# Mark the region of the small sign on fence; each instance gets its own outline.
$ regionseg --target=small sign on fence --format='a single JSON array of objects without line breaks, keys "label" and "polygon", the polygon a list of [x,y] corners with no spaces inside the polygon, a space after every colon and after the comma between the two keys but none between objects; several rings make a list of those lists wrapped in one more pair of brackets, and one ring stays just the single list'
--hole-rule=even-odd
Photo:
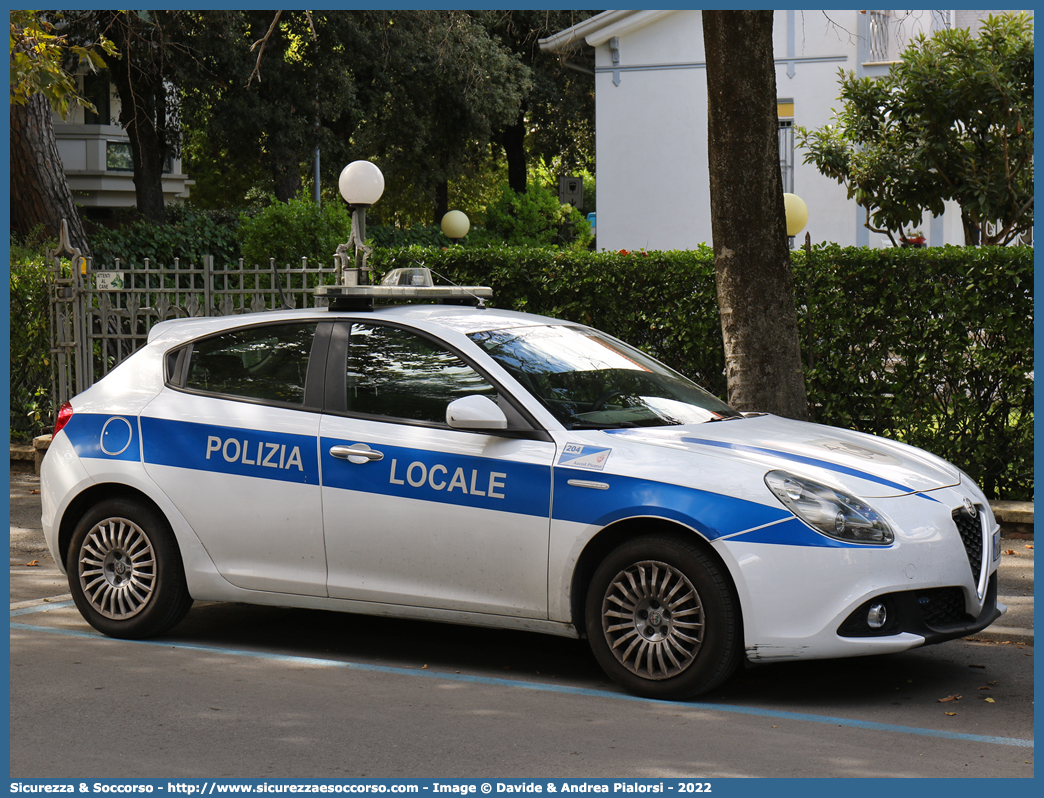
[{"label": "small sign on fence", "polygon": [[125,273],[121,271],[103,271],[99,272],[95,272],[95,285],[97,290],[122,290],[125,286]]}]

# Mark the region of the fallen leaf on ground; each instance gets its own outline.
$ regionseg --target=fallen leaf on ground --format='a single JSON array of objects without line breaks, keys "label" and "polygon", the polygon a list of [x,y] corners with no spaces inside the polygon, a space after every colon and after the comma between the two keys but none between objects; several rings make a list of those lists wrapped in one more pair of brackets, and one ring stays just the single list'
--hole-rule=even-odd
[{"label": "fallen leaf on ground", "polygon": [[34,567],[39,566],[39,561],[35,559],[34,560],[28,563],[26,563],[26,567]]},{"label": "fallen leaf on ground", "polygon": [[1024,546],[1027,549],[1032,549],[1034,548],[1033,544],[1028,544]]},{"label": "fallen leaf on ground", "polygon": [[955,694],[938,700],[939,703],[945,703],[959,700],[963,697],[959,694]]},{"label": "fallen leaf on ground", "polygon": [[1009,555],[1014,555],[1015,553],[1016,552],[1012,549],[1006,549],[1008,550],[1004,550],[1004,554]]},{"label": "fallen leaf on ground", "polygon": [[29,491],[30,495],[36,495],[40,494],[40,489],[30,489]]},{"label": "fallen leaf on ground", "polygon": [[945,712],[944,714],[947,716],[955,716],[959,713],[955,712]]},{"label": "fallen leaf on ground", "polygon": [[992,689],[991,688],[991,687],[987,685],[988,686],[982,686],[977,689],[981,691]]},{"label": "fallen leaf on ground", "polygon": [[988,697],[984,700],[988,703],[996,703],[994,699],[990,697]]}]

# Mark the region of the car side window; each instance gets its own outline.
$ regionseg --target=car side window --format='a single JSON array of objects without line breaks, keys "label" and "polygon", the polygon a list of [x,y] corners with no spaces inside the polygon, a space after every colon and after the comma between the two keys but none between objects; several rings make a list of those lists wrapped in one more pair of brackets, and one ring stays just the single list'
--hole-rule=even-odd
[{"label": "car side window", "polygon": [[497,390],[457,355],[423,336],[395,327],[357,323],[353,325],[350,338],[346,379],[348,408],[349,412],[409,420],[445,424],[447,405],[455,399],[474,394],[487,395],[496,402]]},{"label": "car side window", "polygon": [[307,370],[316,324],[312,322],[262,326],[237,330],[198,341],[193,344],[185,388],[239,397],[300,405],[304,403]]}]

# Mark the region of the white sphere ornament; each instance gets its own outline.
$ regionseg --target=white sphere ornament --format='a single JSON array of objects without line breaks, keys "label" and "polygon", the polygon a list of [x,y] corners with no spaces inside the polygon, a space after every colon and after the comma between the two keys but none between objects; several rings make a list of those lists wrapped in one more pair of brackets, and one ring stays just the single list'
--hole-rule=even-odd
[{"label": "white sphere ornament", "polygon": [[788,193],[783,193],[787,231],[787,236],[795,236],[806,226],[808,219],[808,209],[806,204],[801,198],[796,195]]},{"label": "white sphere ornament", "polygon": [[450,239],[460,239],[466,236],[470,228],[470,222],[466,214],[458,210],[451,210],[444,215],[441,221],[441,228],[443,233]]},{"label": "white sphere ornament", "polygon": [[349,205],[372,205],[378,201],[383,193],[385,183],[383,175],[376,165],[368,161],[359,160],[348,164],[342,171],[339,177],[338,183],[340,194]]}]

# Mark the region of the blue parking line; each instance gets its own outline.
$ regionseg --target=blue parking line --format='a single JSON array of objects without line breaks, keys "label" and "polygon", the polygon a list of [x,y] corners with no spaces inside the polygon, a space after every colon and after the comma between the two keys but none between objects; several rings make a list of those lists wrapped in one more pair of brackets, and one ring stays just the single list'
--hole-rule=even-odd
[{"label": "blue parking line", "polygon": [[10,611],[10,616],[14,617],[44,611],[50,609],[62,608],[74,606],[74,601],[70,600],[59,602],[51,602]]},{"label": "blue parking line", "polygon": [[[611,699],[677,707],[680,703],[638,697],[627,694],[584,688],[526,682],[508,679],[374,665],[321,658],[273,654],[236,649],[154,640],[116,640],[94,632],[63,629],[12,622],[11,630],[32,631],[82,638],[155,646],[220,655],[243,657],[301,665],[328,667],[502,687],[509,687],[563,694]],[[1016,738],[960,733],[843,718],[702,702],[683,702],[683,706],[693,709],[823,724],[860,729],[1034,749],[1034,741]],[[43,607],[12,611],[12,616],[60,605],[47,605]]]}]

